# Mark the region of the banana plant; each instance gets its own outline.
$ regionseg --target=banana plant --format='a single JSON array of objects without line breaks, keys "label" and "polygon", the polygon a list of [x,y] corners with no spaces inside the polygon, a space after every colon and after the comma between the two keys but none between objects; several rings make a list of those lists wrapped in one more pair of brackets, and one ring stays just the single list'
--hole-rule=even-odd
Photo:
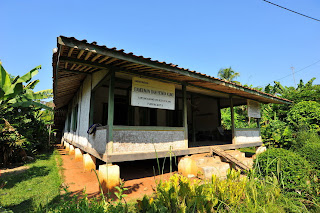
[{"label": "banana plant", "polygon": [[[38,73],[42,66],[37,66],[21,77],[17,76],[13,79],[11,79],[9,73],[5,70],[0,61],[0,104],[2,109],[10,107],[27,107],[32,106],[41,108],[49,110],[53,109],[39,102],[41,99],[52,98],[52,90],[45,90],[37,92],[32,91],[39,82],[39,80],[35,80],[31,81],[34,76]],[[28,83],[24,87],[23,83]]]}]

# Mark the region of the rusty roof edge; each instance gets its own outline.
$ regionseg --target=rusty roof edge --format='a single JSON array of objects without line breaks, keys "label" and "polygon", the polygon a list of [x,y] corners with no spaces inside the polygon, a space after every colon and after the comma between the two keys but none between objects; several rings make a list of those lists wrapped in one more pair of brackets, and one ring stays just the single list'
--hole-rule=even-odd
[{"label": "rusty roof edge", "polygon": [[149,58],[144,58],[144,57],[126,53],[122,50],[118,50],[115,48],[109,48],[105,46],[100,46],[96,44],[96,42],[91,43],[87,43],[87,40],[81,41],[78,40],[73,37],[69,38],[69,37],[60,36],[57,40],[58,45],[62,45],[74,48],[86,50],[96,53],[120,59],[121,60],[125,60],[134,63],[142,64],[143,65],[176,73],[212,83],[230,87],[235,89],[274,100],[278,101],[279,103],[290,104],[292,103],[292,101],[282,98],[260,91],[247,87],[230,82],[217,78],[186,69],[175,66],[162,62],[154,61]]}]

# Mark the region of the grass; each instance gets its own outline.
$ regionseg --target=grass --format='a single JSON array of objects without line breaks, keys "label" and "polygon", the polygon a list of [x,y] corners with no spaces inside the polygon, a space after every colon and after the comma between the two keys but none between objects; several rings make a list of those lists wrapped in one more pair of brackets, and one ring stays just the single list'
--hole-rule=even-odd
[{"label": "grass", "polygon": [[246,157],[249,157],[253,156],[256,152],[256,151],[255,147],[245,147],[247,148],[243,148],[237,149],[240,151],[245,153],[246,155]]},{"label": "grass", "polygon": [[[38,209],[41,205],[45,205],[50,202],[59,197],[60,192],[61,178],[59,172],[59,164],[61,164],[61,159],[59,154],[55,150],[54,152],[38,155],[35,162],[28,164],[29,168],[28,170],[20,174],[8,175],[0,178],[0,182],[4,181],[8,183],[0,190],[0,206],[1,206],[8,210],[12,210],[14,212],[29,212]],[[1,207],[0,210],[1,213]]]}]

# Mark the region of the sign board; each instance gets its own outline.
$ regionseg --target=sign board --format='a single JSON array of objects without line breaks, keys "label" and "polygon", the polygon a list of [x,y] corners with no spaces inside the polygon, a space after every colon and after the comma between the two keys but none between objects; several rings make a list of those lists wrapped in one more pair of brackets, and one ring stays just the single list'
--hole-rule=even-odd
[{"label": "sign board", "polygon": [[248,113],[248,117],[259,118],[261,118],[260,107],[260,103],[256,101],[248,100],[247,99]]},{"label": "sign board", "polygon": [[165,83],[144,78],[136,77],[132,77],[132,83],[131,106],[138,106],[143,107],[154,108],[174,110],[175,108],[175,86],[171,84]]}]

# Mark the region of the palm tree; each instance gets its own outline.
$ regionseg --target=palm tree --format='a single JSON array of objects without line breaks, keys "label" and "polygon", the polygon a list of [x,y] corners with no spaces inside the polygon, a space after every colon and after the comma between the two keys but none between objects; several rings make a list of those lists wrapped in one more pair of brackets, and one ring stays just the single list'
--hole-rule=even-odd
[{"label": "palm tree", "polygon": [[240,76],[240,73],[236,72],[230,67],[228,68],[221,68],[218,73],[218,77],[227,81],[238,83],[240,83],[236,81],[232,81],[236,78]]}]

